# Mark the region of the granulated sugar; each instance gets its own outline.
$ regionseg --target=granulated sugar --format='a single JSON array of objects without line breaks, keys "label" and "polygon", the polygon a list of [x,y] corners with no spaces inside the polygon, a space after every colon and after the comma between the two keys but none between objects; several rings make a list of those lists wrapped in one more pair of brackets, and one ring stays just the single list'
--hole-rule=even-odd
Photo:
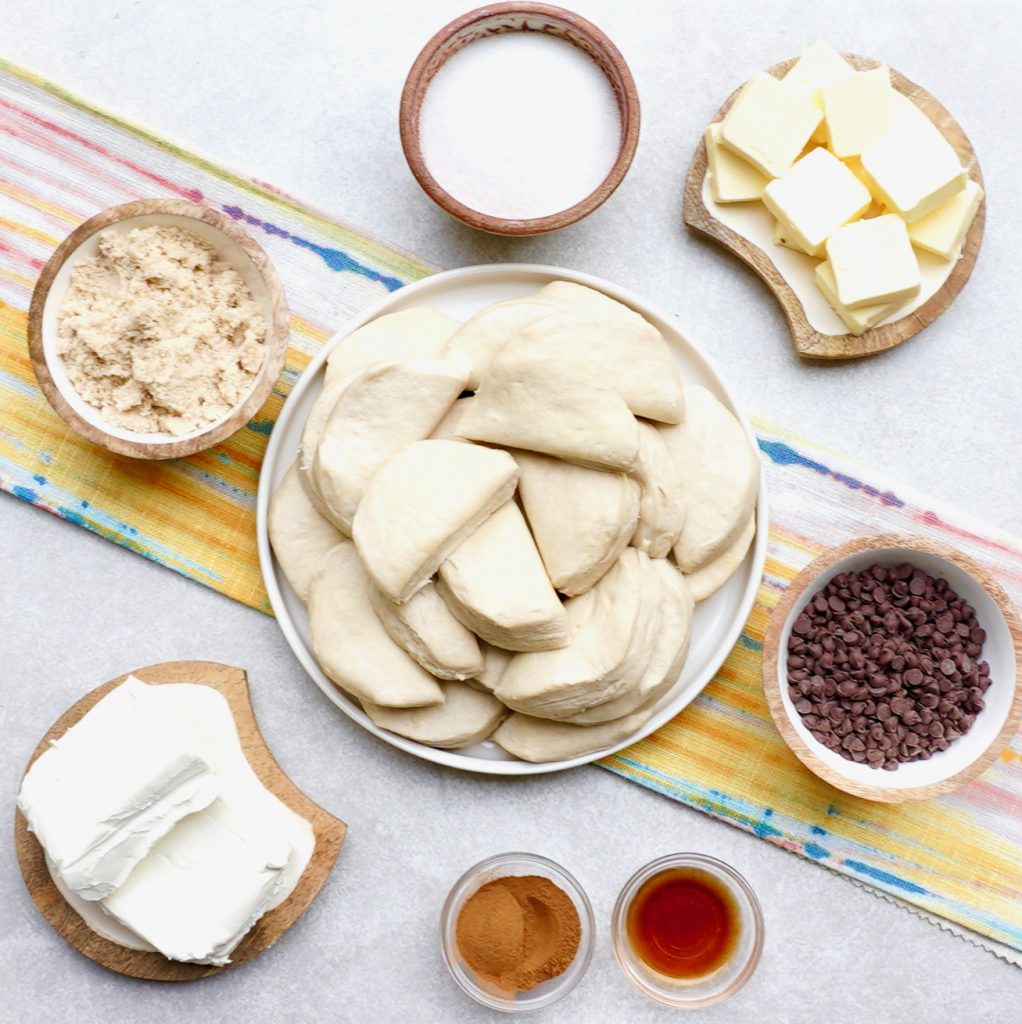
[{"label": "granulated sugar", "polygon": [[584,199],[605,179],[616,159],[620,143],[620,122],[616,97],[604,74],[591,58],[567,41],[538,32],[516,31],[486,37],[464,47],[441,67],[426,92],[420,114],[420,139],[425,162],[438,184],[459,201],[478,212],[508,218],[529,219],[557,213]]}]

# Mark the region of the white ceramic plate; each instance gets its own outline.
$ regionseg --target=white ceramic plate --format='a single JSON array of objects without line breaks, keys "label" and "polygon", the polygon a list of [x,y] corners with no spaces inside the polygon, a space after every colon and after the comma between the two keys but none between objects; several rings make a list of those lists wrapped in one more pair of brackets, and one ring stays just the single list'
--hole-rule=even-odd
[{"label": "white ceramic plate", "polygon": [[359,725],[390,744],[422,758],[451,767],[490,774],[514,775],[553,772],[587,763],[634,743],[670,720],[702,691],[731,651],[751,610],[764,567],[768,527],[766,500],[761,477],[756,540],[740,569],[712,598],[696,607],[690,653],[678,683],[662,698],[654,714],[634,734],[615,746],[574,758],[535,764],[515,759],[489,741],[455,751],[431,748],[377,727],[354,701],[337,688],[320,670],[310,647],[306,612],[273,559],[268,537],[267,518],[269,499],[297,455],[302,429],[323,384],[325,361],[335,345],[349,333],[378,316],[416,306],[429,306],[463,321],[487,304],[531,294],[552,280],[567,280],[598,289],[636,310],[660,330],[675,353],[684,382],[705,385],[739,418],[754,446],[757,441],[749,423],[737,407],[719,373],[705,355],[682,335],[674,319],[645,303],[638,296],[595,276],[548,266],[524,264],[498,264],[442,272],[399,290],[352,322],[325,345],[300,378],[285,405],[272,434],[261,473],[257,502],[259,559],[272,608],[290,646],[309,675],[332,702]]}]

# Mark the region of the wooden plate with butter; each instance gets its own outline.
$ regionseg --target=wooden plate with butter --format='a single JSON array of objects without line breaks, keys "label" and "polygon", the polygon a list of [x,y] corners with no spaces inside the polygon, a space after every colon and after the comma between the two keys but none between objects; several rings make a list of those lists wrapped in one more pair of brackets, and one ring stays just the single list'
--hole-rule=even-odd
[{"label": "wooden plate with butter", "polygon": [[[715,116],[695,154],[685,183],[683,221],[738,256],[761,277],[783,308],[797,352],[803,357],[826,360],[855,358],[887,350],[916,335],[944,312],[970,277],[984,231],[983,181],[976,155],[966,135],[950,113],[927,91],[872,58],[834,52],[824,44],[814,44],[802,58],[782,61],[731,95]],[[870,139],[855,134],[879,116],[890,118],[889,125]],[[879,97],[890,109],[879,115],[873,107]],[[954,164],[944,180],[935,164]],[[784,80],[782,90],[764,80]],[[737,150],[761,163],[755,168]],[[738,102],[744,107],[727,117]]]}]

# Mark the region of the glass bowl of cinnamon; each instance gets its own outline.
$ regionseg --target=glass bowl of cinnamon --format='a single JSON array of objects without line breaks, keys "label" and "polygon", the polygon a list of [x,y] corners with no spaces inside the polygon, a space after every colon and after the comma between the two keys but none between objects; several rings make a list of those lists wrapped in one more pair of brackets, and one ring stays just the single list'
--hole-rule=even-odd
[{"label": "glass bowl of cinnamon", "polygon": [[493,856],[468,869],[453,886],[441,910],[441,948],[445,962],[458,987],[482,1005],[505,1012],[521,1012],[547,1007],[565,996],[579,983],[589,966],[594,948],[595,924],[591,903],[577,880],[561,866],[543,856],[527,853],[509,853]]}]

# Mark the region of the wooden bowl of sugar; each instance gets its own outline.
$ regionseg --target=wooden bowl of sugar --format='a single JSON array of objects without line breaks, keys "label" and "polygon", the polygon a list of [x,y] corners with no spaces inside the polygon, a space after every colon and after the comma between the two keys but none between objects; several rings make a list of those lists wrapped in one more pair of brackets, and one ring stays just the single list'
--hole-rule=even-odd
[{"label": "wooden bowl of sugar", "polygon": [[420,186],[437,205],[467,225],[490,233],[512,236],[540,235],[577,222],[604,203],[624,179],[639,140],[640,108],[634,81],[623,56],[601,30],[575,13],[547,4],[509,2],[476,9],[450,22],[429,41],[414,62],[403,89],[400,110],[400,138],[409,167]]},{"label": "wooden bowl of sugar", "polygon": [[[62,242],[45,266],[34,289],[28,319],[28,351],[41,390],[57,414],[82,437],[113,452],[139,459],[158,460],[182,457],[210,448],[246,425],[268,399],[282,369],[288,343],[288,311],[282,283],[265,252],[237,223],[214,209],[179,200],[148,199],[110,208],[84,222]],[[206,259],[209,280],[198,283],[207,296],[216,293],[217,305],[193,309],[192,321],[203,316],[216,323],[213,334],[201,323],[194,331],[205,339],[226,340],[230,321],[235,332],[246,330],[241,311],[220,308],[242,303],[260,325],[261,342],[235,361],[229,351],[211,368],[199,361],[204,353],[187,349],[177,315],[187,316],[188,288],[195,294],[196,280],[184,280],[192,266],[184,256],[177,264],[158,251],[150,257],[160,279],[152,284],[164,294],[147,296],[148,306],[114,308],[112,295],[107,316],[97,275],[116,277],[119,271],[103,265],[100,249],[101,238],[119,237],[122,250],[130,248],[129,236],[137,229],[180,229],[182,239],[195,248],[196,259]],[[188,376],[204,390],[195,424],[176,421],[170,430],[154,391],[143,394],[146,416],[112,411],[117,400],[102,390],[104,376],[122,387],[143,389],[136,374],[137,360],[143,360],[168,389]],[[83,327],[72,359],[61,324],[78,269],[92,278],[77,300],[78,321]],[[134,279],[117,290],[118,299],[143,285],[144,269],[133,265]],[[154,368],[158,347],[172,351],[178,344],[177,363]],[[219,382],[231,374],[230,399],[226,385],[211,402],[213,373]],[[99,355],[96,345],[122,344]]]}]

